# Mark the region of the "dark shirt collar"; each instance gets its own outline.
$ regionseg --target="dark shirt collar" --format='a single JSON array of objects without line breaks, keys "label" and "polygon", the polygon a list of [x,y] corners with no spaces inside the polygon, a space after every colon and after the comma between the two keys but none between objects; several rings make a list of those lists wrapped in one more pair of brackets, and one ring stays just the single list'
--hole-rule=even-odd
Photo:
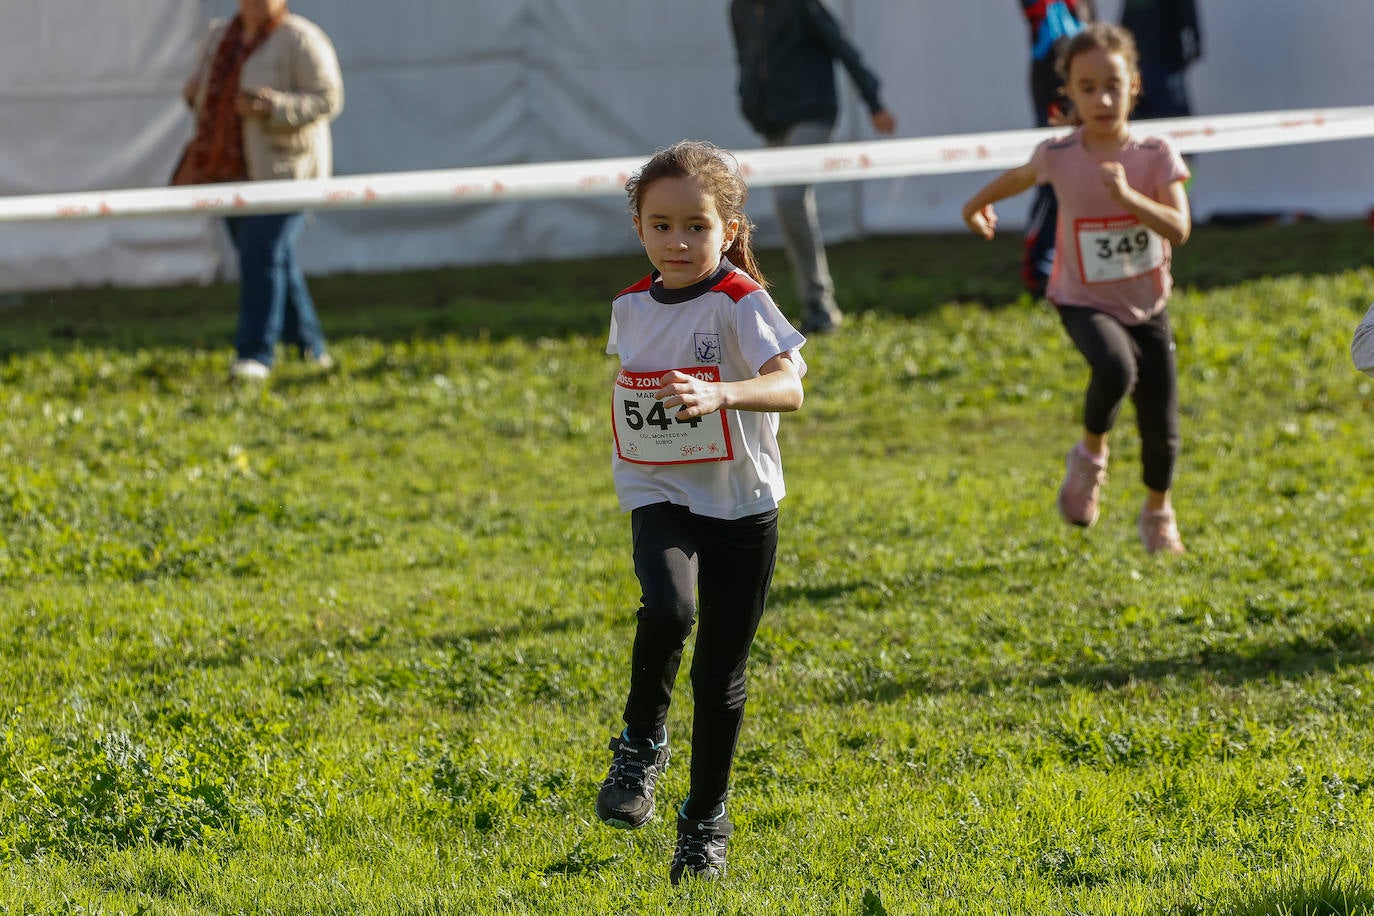
[{"label": "dark shirt collar", "polygon": [[664,287],[661,282],[661,275],[656,269],[653,274],[649,293],[656,302],[667,305],[680,304],[694,299],[711,290],[734,269],[723,258],[718,269],[707,277],[688,287],[669,289]]}]

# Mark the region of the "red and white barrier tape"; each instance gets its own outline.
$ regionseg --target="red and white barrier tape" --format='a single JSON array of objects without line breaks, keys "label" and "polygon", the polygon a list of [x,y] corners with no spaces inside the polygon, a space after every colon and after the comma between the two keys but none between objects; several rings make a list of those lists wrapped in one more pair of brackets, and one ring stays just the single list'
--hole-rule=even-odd
[{"label": "red and white barrier tape", "polygon": [[[629,176],[644,163],[645,157],[346,176],[304,181],[266,181],[181,187],[79,192],[0,198],[0,223],[183,214],[240,214],[476,203],[502,201],[620,195]],[[1039,140],[1065,132],[1063,128],[1040,129],[740,151],[735,154],[751,187],[844,181],[1002,169],[1023,163]],[[1152,121],[1137,126],[1139,131],[1170,136],[1182,152],[1210,152],[1374,137],[1374,107],[1347,107],[1210,116]]]}]

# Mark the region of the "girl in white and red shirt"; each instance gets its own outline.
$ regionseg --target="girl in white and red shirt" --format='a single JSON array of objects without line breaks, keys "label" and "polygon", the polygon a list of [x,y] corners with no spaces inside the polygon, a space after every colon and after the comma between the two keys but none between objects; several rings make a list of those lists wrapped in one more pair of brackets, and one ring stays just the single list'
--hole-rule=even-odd
[{"label": "girl in white and red shirt", "polygon": [[1178,446],[1177,378],[1173,338],[1166,308],[1172,286],[1171,247],[1186,242],[1192,227],[1186,190],[1189,168],[1166,138],[1133,134],[1128,118],[1141,87],[1133,36],[1118,26],[1102,23],[1089,26],[1068,42],[1059,65],[1080,124],[1069,136],[1040,143],[1028,163],[1002,173],[965,203],[963,217],[972,231],[991,240],[997,220],[992,204],[1042,183],[1052,184],[1059,202],[1058,248],[1046,295],[1056,307],[1066,331],[1091,368],[1084,413],[1084,435],[1068,453],[1066,475],[1058,497],[1059,510],[1068,522],[1085,527],[1095,523],[1108,457],[1107,437],[1128,394],[1136,406],[1146,497],[1136,524],[1147,552],[1184,553],[1170,497]]},{"label": "girl in white and red shirt", "polygon": [[790,325],[766,291],[751,249],[745,183],[732,159],[711,144],[685,141],[656,154],[627,184],[633,223],[655,271],[614,298],[607,350],[621,361],[612,395],[613,475],[621,509],[631,514],[634,567],[642,592],[632,653],[624,730],[610,742],[614,758],[597,800],[598,817],[612,826],[633,830],[646,824],[654,813],[655,783],[668,762],[667,714],[685,643],[695,623],[697,631],[691,674],[694,702],[689,794],[677,812],[677,843],[670,869],[670,881],[717,878],[724,873],[727,841],[733,828],[724,811],[730,772],[746,699],[745,667],[771,583],[777,548],[777,505],[785,493],[777,439],[778,413],[801,407],[806,366],[798,351],[806,339]]},{"label": "girl in white and red shirt", "polygon": [[1357,369],[1367,374],[1374,375],[1374,306],[1371,306],[1363,319],[1357,327],[1352,340],[1351,349],[1352,359]]}]

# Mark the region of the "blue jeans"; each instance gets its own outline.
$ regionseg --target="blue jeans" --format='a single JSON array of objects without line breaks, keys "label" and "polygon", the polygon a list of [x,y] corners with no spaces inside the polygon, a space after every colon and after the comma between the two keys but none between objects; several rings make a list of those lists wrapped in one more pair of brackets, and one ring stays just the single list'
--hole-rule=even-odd
[{"label": "blue jeans", "polygon": [[269,366],[273,364],[276,345],[279,341],[296,346],[303,357],[316,358],[325,353],[325,340],[305,279],[296,258],[296,244],[305,221],[304,213],[290,213],[227,217],[226,223],[230,237],[238,253],[240,273],[240,314],[234,343],[239,358],[255,360]]}]

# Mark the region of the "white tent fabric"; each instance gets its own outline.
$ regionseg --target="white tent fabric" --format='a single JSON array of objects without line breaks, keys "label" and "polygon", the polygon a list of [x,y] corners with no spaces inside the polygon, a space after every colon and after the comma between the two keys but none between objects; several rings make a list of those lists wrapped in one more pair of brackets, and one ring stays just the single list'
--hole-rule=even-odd
[{"label": "white tent fabric", "polygon": [[[0,145],[0,195],[164,184],[187,130],[179,91],[189,65],[188,38],[202,27],[198,5],[168,0],[106,0],[98,6],[78,0],[2,0],[0,10],[5,26],[0,38],[0,119],[6,141]],[[111,283],[149,285],[211,280],[219,263],[217,227],[202,219],[142,219],[121,222],[0,227],[0,291]]]},{"label": "white tent fabric", "polygon": [[[631,0],[292,0],[291,8],[322,25],[336,43],[345,76],[346,108],[334,127],[337,173],[348,174],[642,155],[682,137],[702,137],[739,150],[760,145],[736,111],[734,62],[723,1],[704,5]],[[179,95],[197,39],[212,16],[233,12],[234,0],[0,0],[0,119],[7,141],[0,146],[0,195],[162,185],[192,126]],[[1013,0],[830,0],[881,78],[902,137],[1030,127],[1025,26]],[[610,198],[321,214],[302,239],[302,258],[313,273],[558,259],[633,251],[636,246],[622,200]],[[1214,113],[1368,104],[1369,66],[1363,39],[1374,31],[1374,4],[1359,0],[1209,0],[1201,5],[1206,55],[1189,76],[1196,111]],[[189,217],[0,226],[0,290],[203,282],[232,270],[217,219]],[[1223,210],[1301,210],[1327,217],[1355,217],[1374,203],[1374,140],[1199,156],[1192,200],[1199,219]],[[975,173],[822,186],[819,198],[828,237],[959,228],[959,203],[990,175]],[[872,136],[844,75],[847,102],[836,139]],[[778,240],[767,189],[750,204],[765,246]],[[1105,16],[1114,18],[1121,0],[1100,0]],[[1024,212],[1020,201],[1005,208],[1007,224]]]},{"label": "white tent fabric", "polygon": [[[975,0],[962,3],[856,3],[856,28],[884,75],[903,133],[936,134],[994,130],[1029,125],[1031,116],[1027,75],[1027,36],[1020,17],[1003,8],[1016,6],[1014,0]],[[1370,104],[1372,81],[1367,39],[1374,24],[1374,4],[1364,0],[1198,0],[1205,56],[1187,75],[1194,112],[1215,114]],[[1196,220],[1224,211],[1302,211],[1329,218],[1362,216],[1374,203],[1374,140],[1199,155],[1190,194]],[[948,229],[959,225],[959,205],[991,175],[971,174],[868,184],[864,189],[864,230],[886,232]],[[1102,18],[1117,21],[1122,0],[1097,0]],[[1018,212],[1006,207],[1007,220]]]}]

